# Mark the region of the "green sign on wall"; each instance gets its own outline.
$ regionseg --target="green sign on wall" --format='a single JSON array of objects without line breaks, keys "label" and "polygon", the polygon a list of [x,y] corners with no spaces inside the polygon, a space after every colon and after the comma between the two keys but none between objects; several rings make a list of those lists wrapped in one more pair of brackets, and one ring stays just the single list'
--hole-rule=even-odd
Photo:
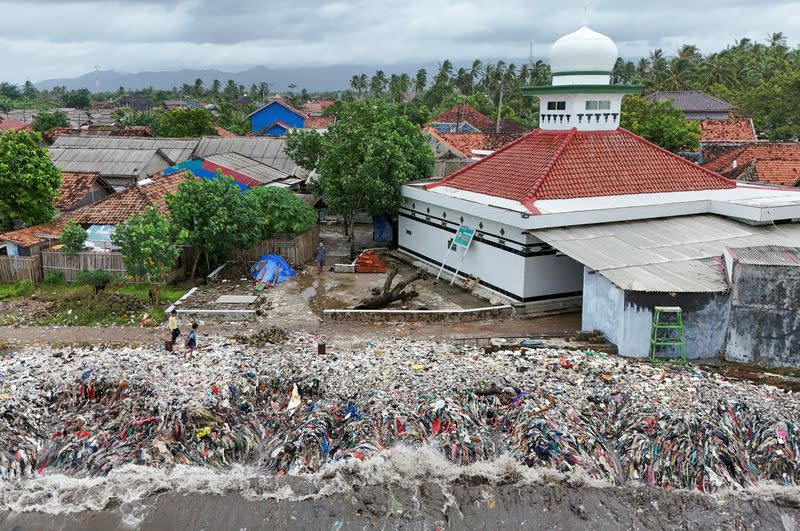
[{"label": "green sign on wall", "polygon": [[460,226],[458,230],[453,241],[454,244],[465,248],[469,247],[470,244],[475,234],[476,230],[468,227]]}]

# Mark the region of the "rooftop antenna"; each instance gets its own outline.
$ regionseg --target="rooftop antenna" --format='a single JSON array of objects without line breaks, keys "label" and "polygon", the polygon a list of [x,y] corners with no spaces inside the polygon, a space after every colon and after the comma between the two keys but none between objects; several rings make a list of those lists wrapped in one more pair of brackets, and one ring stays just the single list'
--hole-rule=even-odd
[{"label": "rooftop antenna", "polygon": [[530,42],[529,59],[529,66],[532,67],[534,62],[533,59],[533,42]]}]

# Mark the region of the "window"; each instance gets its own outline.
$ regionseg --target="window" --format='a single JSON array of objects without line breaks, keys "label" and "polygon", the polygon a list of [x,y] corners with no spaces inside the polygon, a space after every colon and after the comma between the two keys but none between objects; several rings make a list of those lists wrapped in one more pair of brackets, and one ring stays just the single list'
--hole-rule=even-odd
[{"label": "window", "polygon": [[610,110],[610,100],[601,100],[599,101],[593,100],[586,101],[585,110]]},{"label": "window", "polygon": [[547,103],[547,110],[565,110],[566,106],[566,102],[564,101],[551,101]]}]

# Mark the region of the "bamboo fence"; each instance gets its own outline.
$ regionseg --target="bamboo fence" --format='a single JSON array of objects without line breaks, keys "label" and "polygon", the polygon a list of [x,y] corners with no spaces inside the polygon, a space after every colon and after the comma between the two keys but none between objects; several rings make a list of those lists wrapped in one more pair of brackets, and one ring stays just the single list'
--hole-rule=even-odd
[{"label": "bamboo fence", "polygon": [[263,241],[250,249],[234,249],[231,254],[231,261],[254,261],[266,254],[270,253],[280,255],[292,265],[301,265],[313,259],[317,247],[319,243],[319,225],[315,225],[312,229],[296,236],[282,235]]},{"label": "bamboo fence", "polygon": [[42,277],[42,269],[39,257],[20,257],[0,256],[0,283],[11,283],[26,279],[30,279],[36,282],[41,281]]}]

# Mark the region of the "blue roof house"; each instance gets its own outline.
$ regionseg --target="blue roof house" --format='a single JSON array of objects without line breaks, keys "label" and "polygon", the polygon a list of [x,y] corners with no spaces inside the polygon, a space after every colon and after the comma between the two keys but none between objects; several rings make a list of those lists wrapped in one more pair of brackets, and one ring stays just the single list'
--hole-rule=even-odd
[{"label": "blue roof house", "polygon": [[289,130],[297,128],[304,128],[306,118],[305,114],[278,100],[273,100],[249,115],[252,134],[274,136],[284,136]]}]

